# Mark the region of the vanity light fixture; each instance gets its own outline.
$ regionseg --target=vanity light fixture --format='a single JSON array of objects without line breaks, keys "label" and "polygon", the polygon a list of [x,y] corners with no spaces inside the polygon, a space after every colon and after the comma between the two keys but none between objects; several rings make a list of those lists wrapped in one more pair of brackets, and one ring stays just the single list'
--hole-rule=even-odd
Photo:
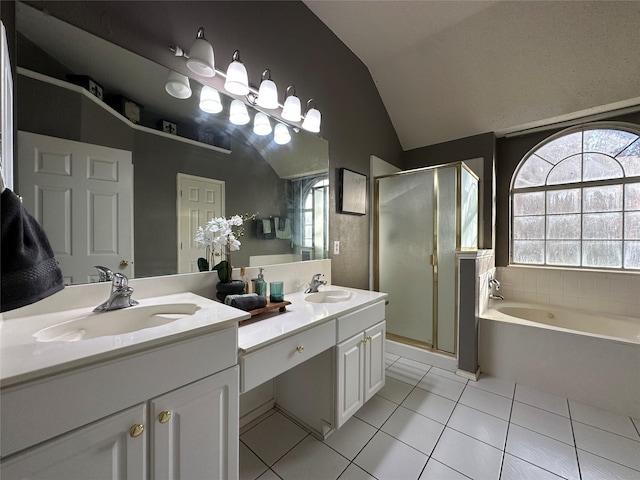
[{"label": "vanity light fixture", "polygon": [[261,81],[256,102],[258,106],[267,109],[275,109],[279,107],[277,88],[276,84],[271,79],[271,74],[269,69],[265,69],[261,76]]},{"label": "vanity light fixture", "polygon": [[247,110],[245,103],[238,99],[234,99],[231,103],[230,107],[230,111],[229,120],[232,124],[237,125],[244,125],[250,122],[250,117]]},{"label": "vanity light fixture", "polygon": [[220,112],[223,108],[220,97],[219,92],[213,88],[207,85],[204,85],[201,92],[199,105],[200,109],[205,112],[214,114]]},{"label": "vanity light fixture", "polygon": [[[317,133],[320,131],[321,117],[321,113],[315,108],[316,103],[314,99],[310,99],[307,103],[307,111],[304,120],[302,124],[302,128],[310,132]],[[314,105],[314,108],[309,108],[312,101]]]},{"label": "vanity light fixture", "polygon": [[272,132],[272,128],[269,119],[266,114],[261,112],[257,112],[254,118],[254,125],[253,130],[256,135],[263,136],[270,134]]},{"label": "vanity light fixture", "polygon": [[224,88],[229,92],[236,95],[247,95],[250,91],[248,83],[248,76],[247,71],[244,65],[240,60],[239,50],[236,49],[232,57],[232,61],[227,70]]},{"label": "vanity light fixture", "polygon": [[[286,96],[282,112],[282,118],[289,121],[296,122],[300,122],[301,118],[301,106],[300,99],[296,96],[295,91],[295,86],[291,85],[286,89]],[[288,94],[291,89],[292,93]]]},{"label": "vanity light fixture", "polygon": [[179,99],[187,99],[192,95],[192,91],[190,86],[188,77],[177,72],[170,69],[165,86],[166,91],[172,96]]},{"label": "vanity light fixture", "polygon": [[215,73],[214,53],[213,48],[209,42],[204,37],[204,27],[199,27],[196,38],[191,47],[186,65],[192,72],[205,77],[213,77]]},{"label": "vanity light fixture", "polygon": [[291,140],[291,136],[288,128],[285,124],[281,123],[277,123],[274,130],[274,139],[275,143],[279,145],[283,145],[288,144]]}]

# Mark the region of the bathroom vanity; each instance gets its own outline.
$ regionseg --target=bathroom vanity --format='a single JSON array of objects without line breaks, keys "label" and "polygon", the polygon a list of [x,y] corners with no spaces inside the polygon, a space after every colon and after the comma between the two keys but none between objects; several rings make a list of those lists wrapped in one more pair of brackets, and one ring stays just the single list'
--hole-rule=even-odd
[{"label": "bathroom vanity", "polygon": [[[278,407],[322,437],[339,427],[384,384],[384,303],[386,294],[328,286],[327,292],[315,297],[301,293],[287,295],[289,310],[238,328],[238,323],[249,318],[247,313],[190,293],[142,299],[139,306],[96,315],[87,307],[1,321],[2,337],[1,362],[2,388],[0,392],[2,432],[0,473],[3,479],[26,478],[211,478],[232,479],[238,477],[238,394],[276,377]],[[112,312],[114,321],[108,325],[88,321],[104,319]]]}]

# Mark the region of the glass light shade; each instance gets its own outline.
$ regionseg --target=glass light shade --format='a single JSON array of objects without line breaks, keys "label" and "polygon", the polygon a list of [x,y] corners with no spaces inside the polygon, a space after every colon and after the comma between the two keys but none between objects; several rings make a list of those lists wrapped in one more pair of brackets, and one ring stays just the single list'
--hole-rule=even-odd
[{"label": "glass light shade", "polygon": [[274,132],[274,140],[276,144],[283,145],[288,144],[291,140],[291,136],[287,127],[287,126],[279,122],[275,127]]},{"label": "glass light shade", "polygon": [[310,132],[317,133],[320,131],[321,117],[321,113],[316,108],[310,108],[307,112],[304,120],[302,124],[302,128]]},{"label": "glass light shade", "polygon": [[301,119],[301,105],[300,100],[296,95],[291,95],[286,98],[283,109],[282,114],[282,118],[294,122],[299,122]]},{"label": "glass light shade", "polygon": [[272,132],[272,128],[268,118],[264,113],[258,112],[255,116],[254,121],[254,125],[253,129],[254,133],[260,136],[268,135]]},{"label": "glass light shade", "polygon": [[186,76],[174,71],[170,71],[165,86],[166,91],[172,96],[179,99],[185,99],[189,98],[192,94],[188,78]]},{"label": "glass light shade", "polygon": [[250,118],[246,106],[241,100],[236,99],[232,101],[230,108],[230,115],[229,120],[232,124],[239,125],[244,125],[250,122]]},{"label": "glass light shade", "polygon": [[205,85],[202,89],[200,97],[200,101],[199,105],[200,109],[205,112],[214,114],[220,112],[223,108],[220,97],[218,91],[209,86]]},{"label": "glass light shade", "polygon": [[229,92],[236,95],[245,95],[249,93],[248,78],[247,71],[243,63],[236,60],[230,64],[227,70],[224,88]]},{"label": "glass light shade", "polygon": [[277,86],[271,79],[266,79],[261,82],[258,93],[257,104],[258,105],[266,109],[274,109],[278,108],[278,99]]},{"label": "glass light shade", "polygon": [[207,77],[213,77],[215,73],[214,53],[213,48],[209,42],[204,37],[204,33],[203,28],[199,29],[197,37],[194,41],[189,52],[189,57],[186,63],[187,67],[196,74]]}]

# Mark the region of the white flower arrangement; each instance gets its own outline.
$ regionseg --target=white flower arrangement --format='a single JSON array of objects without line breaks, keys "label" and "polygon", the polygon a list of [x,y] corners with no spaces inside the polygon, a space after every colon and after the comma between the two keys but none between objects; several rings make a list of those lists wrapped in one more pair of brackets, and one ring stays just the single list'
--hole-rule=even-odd
[{"label": "white flower arrangement", "polygon": [[205,227],[198,227],[195,240],[200,247],[206,248],[206,271],[212,263],[215,256],[219,256],[223,259],[211,269],[217,270],[221,281],[225,283],[231,282],[231,275],[232,271],[231,260],[231,252],[236,251],[240,249],[241,243],[237,238],[244,235],[244,222],[249,219],[253,219],[258,215],[256,214],[235,215],[229,218],[220,217],[214,218],[207,223]]}]

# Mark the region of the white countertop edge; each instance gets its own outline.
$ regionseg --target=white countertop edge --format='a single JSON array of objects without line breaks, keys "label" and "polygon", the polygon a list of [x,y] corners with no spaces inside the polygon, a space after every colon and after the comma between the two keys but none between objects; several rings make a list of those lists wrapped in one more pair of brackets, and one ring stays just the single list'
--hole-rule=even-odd
[{"label": "white countertop edge", "polygon": [[302,292],[286,295],[284,299],[293,302],[287,308],[287,312],[271,314],[266,318],[238,327],[238,351],[240,356],[245,355],[331,320],[386,300],[388,293],[371,291],[333,285],[328,285],[319,289],[319,291],[332,290],[352,291],[355,297],[343,302],[333,303],[311,303],[304,300],[307,295]]}]

